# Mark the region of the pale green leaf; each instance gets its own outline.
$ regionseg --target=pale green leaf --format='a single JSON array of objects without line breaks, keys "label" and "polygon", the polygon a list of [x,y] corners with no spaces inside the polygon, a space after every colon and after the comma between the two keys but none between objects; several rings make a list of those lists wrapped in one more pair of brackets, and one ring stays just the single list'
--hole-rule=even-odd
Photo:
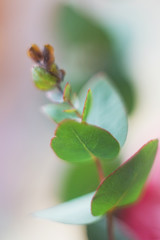
[{"label": "pale green leaf", "polygon": [[83,225],[92,223],[97,221],[102,217],[95,217],[91,214],[91,210],[90,206],[91,204],[91,200],[93,196],[93,193],[89,193],[91,194],[88,194],[78,198],[72,200],[61,204],[51,208],[45,209],[41,211],[35,213],[34,216],[41,218],[44,218],[49,220],[67,224],[74,224],[79,225],[79,224]]},{"label": "pale green leaf", "polygon": [[82,89],[80,94],[81,112],[83,108],[82,102],[83,103],[84,102],[86,94],[88,90],[88,88],[91,88],[93,99],[92,107],[87,118],[87,123],[99,126],[99,127],[103,128],[108,131],[117,139],[120,144],[122,147],[127,137],[128,125],[126,113],[123,102],[117,91],[108,78],[108,77],[103,74],[98,74],[85,85]]},{"label": "pale green leaf", "polygon": [[67,103],[65,102],[63,103],[56,104],[52,103],[54,104],[49,104],[42,106],[42,112],[55,122],[58,123],[65,119],[77,119],[77,116],[75,112],[74,111],[68,112],[64,111],[70,109],[71,111],[71,106]]}]

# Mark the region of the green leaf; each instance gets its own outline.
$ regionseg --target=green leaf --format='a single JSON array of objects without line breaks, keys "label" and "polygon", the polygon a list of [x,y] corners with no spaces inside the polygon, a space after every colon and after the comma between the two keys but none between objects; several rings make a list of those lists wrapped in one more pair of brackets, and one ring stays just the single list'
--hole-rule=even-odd
[{"label": "green leaf", "polygon": [[46,115],[52,120],[57,123],[58,123],[65,119],[77,119],[77,117],[76,113],[72,111],[71,112],[67,112],[64,110],[67,110],[71,108],[69,104],[65,102],[64,103],[54,104],[49,104],[42,106],[42,112]]},{"label": "green leaf", "polygon": [[70,101],[71,99],[71,85],[67,82],[64,89],[63,96],[64,101]]},{"label": "green leaf", "polygon": [[[88,225],[87,226],[87,231],[88,239],[91,240],[106,240],[108,239],[108,235],[107,228],[106,218],[103,217],[103,218],[96,222],[92,224]],[[113,225],[114,235],[116,240],[129,240],[133,239],[130,235],[128,229],[125,229],[125,233],[123,228],[121,228],[121,222],[119,221],[115,218],[113,218]]]},{"label": "green leaf", "polygon": [[32,68],[32,75],[34,83],[37,88],[41,90],[46,91],[53,89],[57,84],[58,81],[57,77],[56,77],[52,75],[47,71],[43,68],[37,66]]},{"label": "green leaf", "polygon": [[91,205],[91,200],[93,196],[93,193],[91,193],[86,195],[72,200],[61,204],[51,208],[40,211],[35,213],[34,216],[47,219],[54,221],[63,223],[68,224],[74,224],[78,225],[79,224],[83,225],[92,223],[97,221],[102,217],[95,217],[91,214],[90,203]]},{"label": "green leaf", "polygon": [[106,33],[105,34],[104,28],[100,26],[97,22],[90,18],[78,9],[73,7],[69,4],[65,5],[63,4],[59,9],[58,16],[57,14],[58,19],[57,28],[59,36],[59,40],[65,44],[70,48],[71,48],[76,45],[80,45],[88,43],[88,44],[93,43],[97,44],[97,42],[101,43],[103,46],[108,43],[112,43],[109,35],[108,37]]},{"label": "green leaf", "polygon": [[124,206],[133,203],[137,200],[140,195],[142,191],[147,178],[152,166],[157,150],[158,144],[158,140],[152,140],[141,148],[138,152],[120,167],[105,179],[99,186],[93,198],[92,203],[92,214],[95,216],[104,214],[109,211],[113,210],[116,208]]},{"label": "green leaf", "polygon": [[61,123],[58,127],[55,133],[55,137],[51,140],[51,146],[58,157],[64,160],[71,162],[80,162],[90,160],[94,158],[107,159],[112,159],[116,157],[119,151],[119,145],[115,138],[108,132],[98,127],[94,126],[84,123],[80,123],[73,120],[66,120]]},{"label": "green leaf", "polygon": [[84,105],[83,110],[82,117],[82,121],[86,121],[87,118],[91,108],[92,104],[92,93],[90,88],[87,93],[87,94]]},{"label": "green leaf", "polygon": [[[117,91],[108,78],[103,74],[98,74],[89,81],[82,89],[80,93],[80,103],[83,103],[88,89],[90,87],[92,91],[93,100],[92,107],[87,118],[87,123],[99,126],[99,127],[103,128],[108,131],[117,139],[120,144],[122,147],[127,137],[128,125],[126,113],[123,102]],[[83,108],[83,105],[81,105],[81,112]]]},{"label": "green leaf", "polygon": [[[60,175],[58,179],[58,193],[56,194],[60,195],[60,199],[62,199],[62,201],[67,201],[80,196],[87,194],[87,193],[95,191],[99,184],[99,177],[96,166],[95,162],[91,161],[89,162],[88,162],[72,164],[67,165],[67,168],[65,168],[63,174]],[[114,159],[116,160],[108,161],[101,161],[102,166],[104,174],[104,177],[108,175],[116,169],[120,164],[120,159]]]}]

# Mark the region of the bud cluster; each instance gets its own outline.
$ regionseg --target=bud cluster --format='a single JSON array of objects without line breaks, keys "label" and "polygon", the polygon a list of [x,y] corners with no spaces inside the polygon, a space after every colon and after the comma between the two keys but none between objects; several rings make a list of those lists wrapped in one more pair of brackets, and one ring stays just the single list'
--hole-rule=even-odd
[{"label": "bud cluster", "polygon": [[35,44],[33,44],[28,51],[28,55],[33,61],[37,63],[37,65],[32,68],[32,76],[34,83],[38,89],[46,91],[50,90],[56,87],[59,87],[64,78],[65,72],[64,70],[58,68],[58,67],[55,63],[54,48],[50,45],[45,45],[43,51],[41,51],[39,47]]}]

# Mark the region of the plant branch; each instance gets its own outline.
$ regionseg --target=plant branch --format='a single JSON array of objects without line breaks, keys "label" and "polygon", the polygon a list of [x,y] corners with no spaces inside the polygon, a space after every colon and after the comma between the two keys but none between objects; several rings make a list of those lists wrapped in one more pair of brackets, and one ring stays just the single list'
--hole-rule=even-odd
[{"label": "plant branch", "polygon": [[113,217],[112,212],[108,212],[106,215],[107,223],[108,235],[108,239],[110,240],[114,240],[113,231]]},{"label": "plant branch", "polygon": [[[77,116],[82,119],[82,116],[79,111],[78,111],[70,100],[67,100],[67,103],[74,109]],[[57,87],[62,94],[63,94],[63,90],[60,85],[57,85]]]},{"label": "plant branch", "polygon": [[104,175],[101,164],[99,159],[94,157],[95,162],[97,169],[100,181],[102,181],[104,177]]},{"label": "plant branch", "polygon": [[70,106],[74,109],[75,109],[75,112],[78,117],[82,119],[82,116],[79,112],[75,107],[71,101],[69,100],[67,101]]},{"label": "plant branch", "polygon": [[[108,236],[108,240],[114,240],[113,229],[113,221],[112,212],[108,212],[106,215],[107,231]],[[100,160],[97,158],[93,157],[95,161],[97,169],[99,176],[100,182],[104,179],[104,175]]]},{"label": "plant branch", "polygon": [[58,89],[62,94],[63,96],[63,89],[62,88],[58,83],[57,87]]}]

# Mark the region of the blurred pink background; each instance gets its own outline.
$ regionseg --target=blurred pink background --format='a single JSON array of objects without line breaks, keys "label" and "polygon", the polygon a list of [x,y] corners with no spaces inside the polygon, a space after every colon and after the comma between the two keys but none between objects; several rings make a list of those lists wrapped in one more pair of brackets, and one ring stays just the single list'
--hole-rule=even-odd
[{"label": "blurred pink background", "polygon": [[[33,87],[30,71],[32,63],[26,55],[26,50],[32,43],[36,43],[42,47],[44,43],[50,43],[55,46],[55,50],[57,62],[61,63],[61,57],[60,50],[50,31],[51,27],[49,27],[51,16],[57,8],[57,4],[64,1],[51,0],[30,0],[26,1],[22,0],[0,0],[0,83],[1,81],[0,94],[1,98],[0,105],[0,144],[1,148],[0,155],[0,237],[4,240],[39,240],[43,239],[48,240],[52,239],[57,240],[65,239],[72,240],[86,239],[84,227],[70,226],[32,218],[30,214],[36,210],[46,208],[58,203],[58,199],[55,193],[56,189],[57,179],[63,168],[66,164],[55,157],[49,145],[55,127],[39,110],[41,105],[45,103],[45,97]],[[138,98],[137,105],[135,110],[129,119],[129,132],[127,141],[122,151],[125,160],[132,154],[142,145],[150,139],[160,136],[160,41],[160,2],[156,0],[150,1],[139,0],[133,1],[125,0],[121,1],[111,0],[107,1],[103,0],[82,0],[80,1],[65,1],[80,7],[87,13],[103,24],[107,21],[111,24],[117,33],[122,29],[128,29],[131,37],[127,48],[124,53],[126,62],[135,84]]]}]

